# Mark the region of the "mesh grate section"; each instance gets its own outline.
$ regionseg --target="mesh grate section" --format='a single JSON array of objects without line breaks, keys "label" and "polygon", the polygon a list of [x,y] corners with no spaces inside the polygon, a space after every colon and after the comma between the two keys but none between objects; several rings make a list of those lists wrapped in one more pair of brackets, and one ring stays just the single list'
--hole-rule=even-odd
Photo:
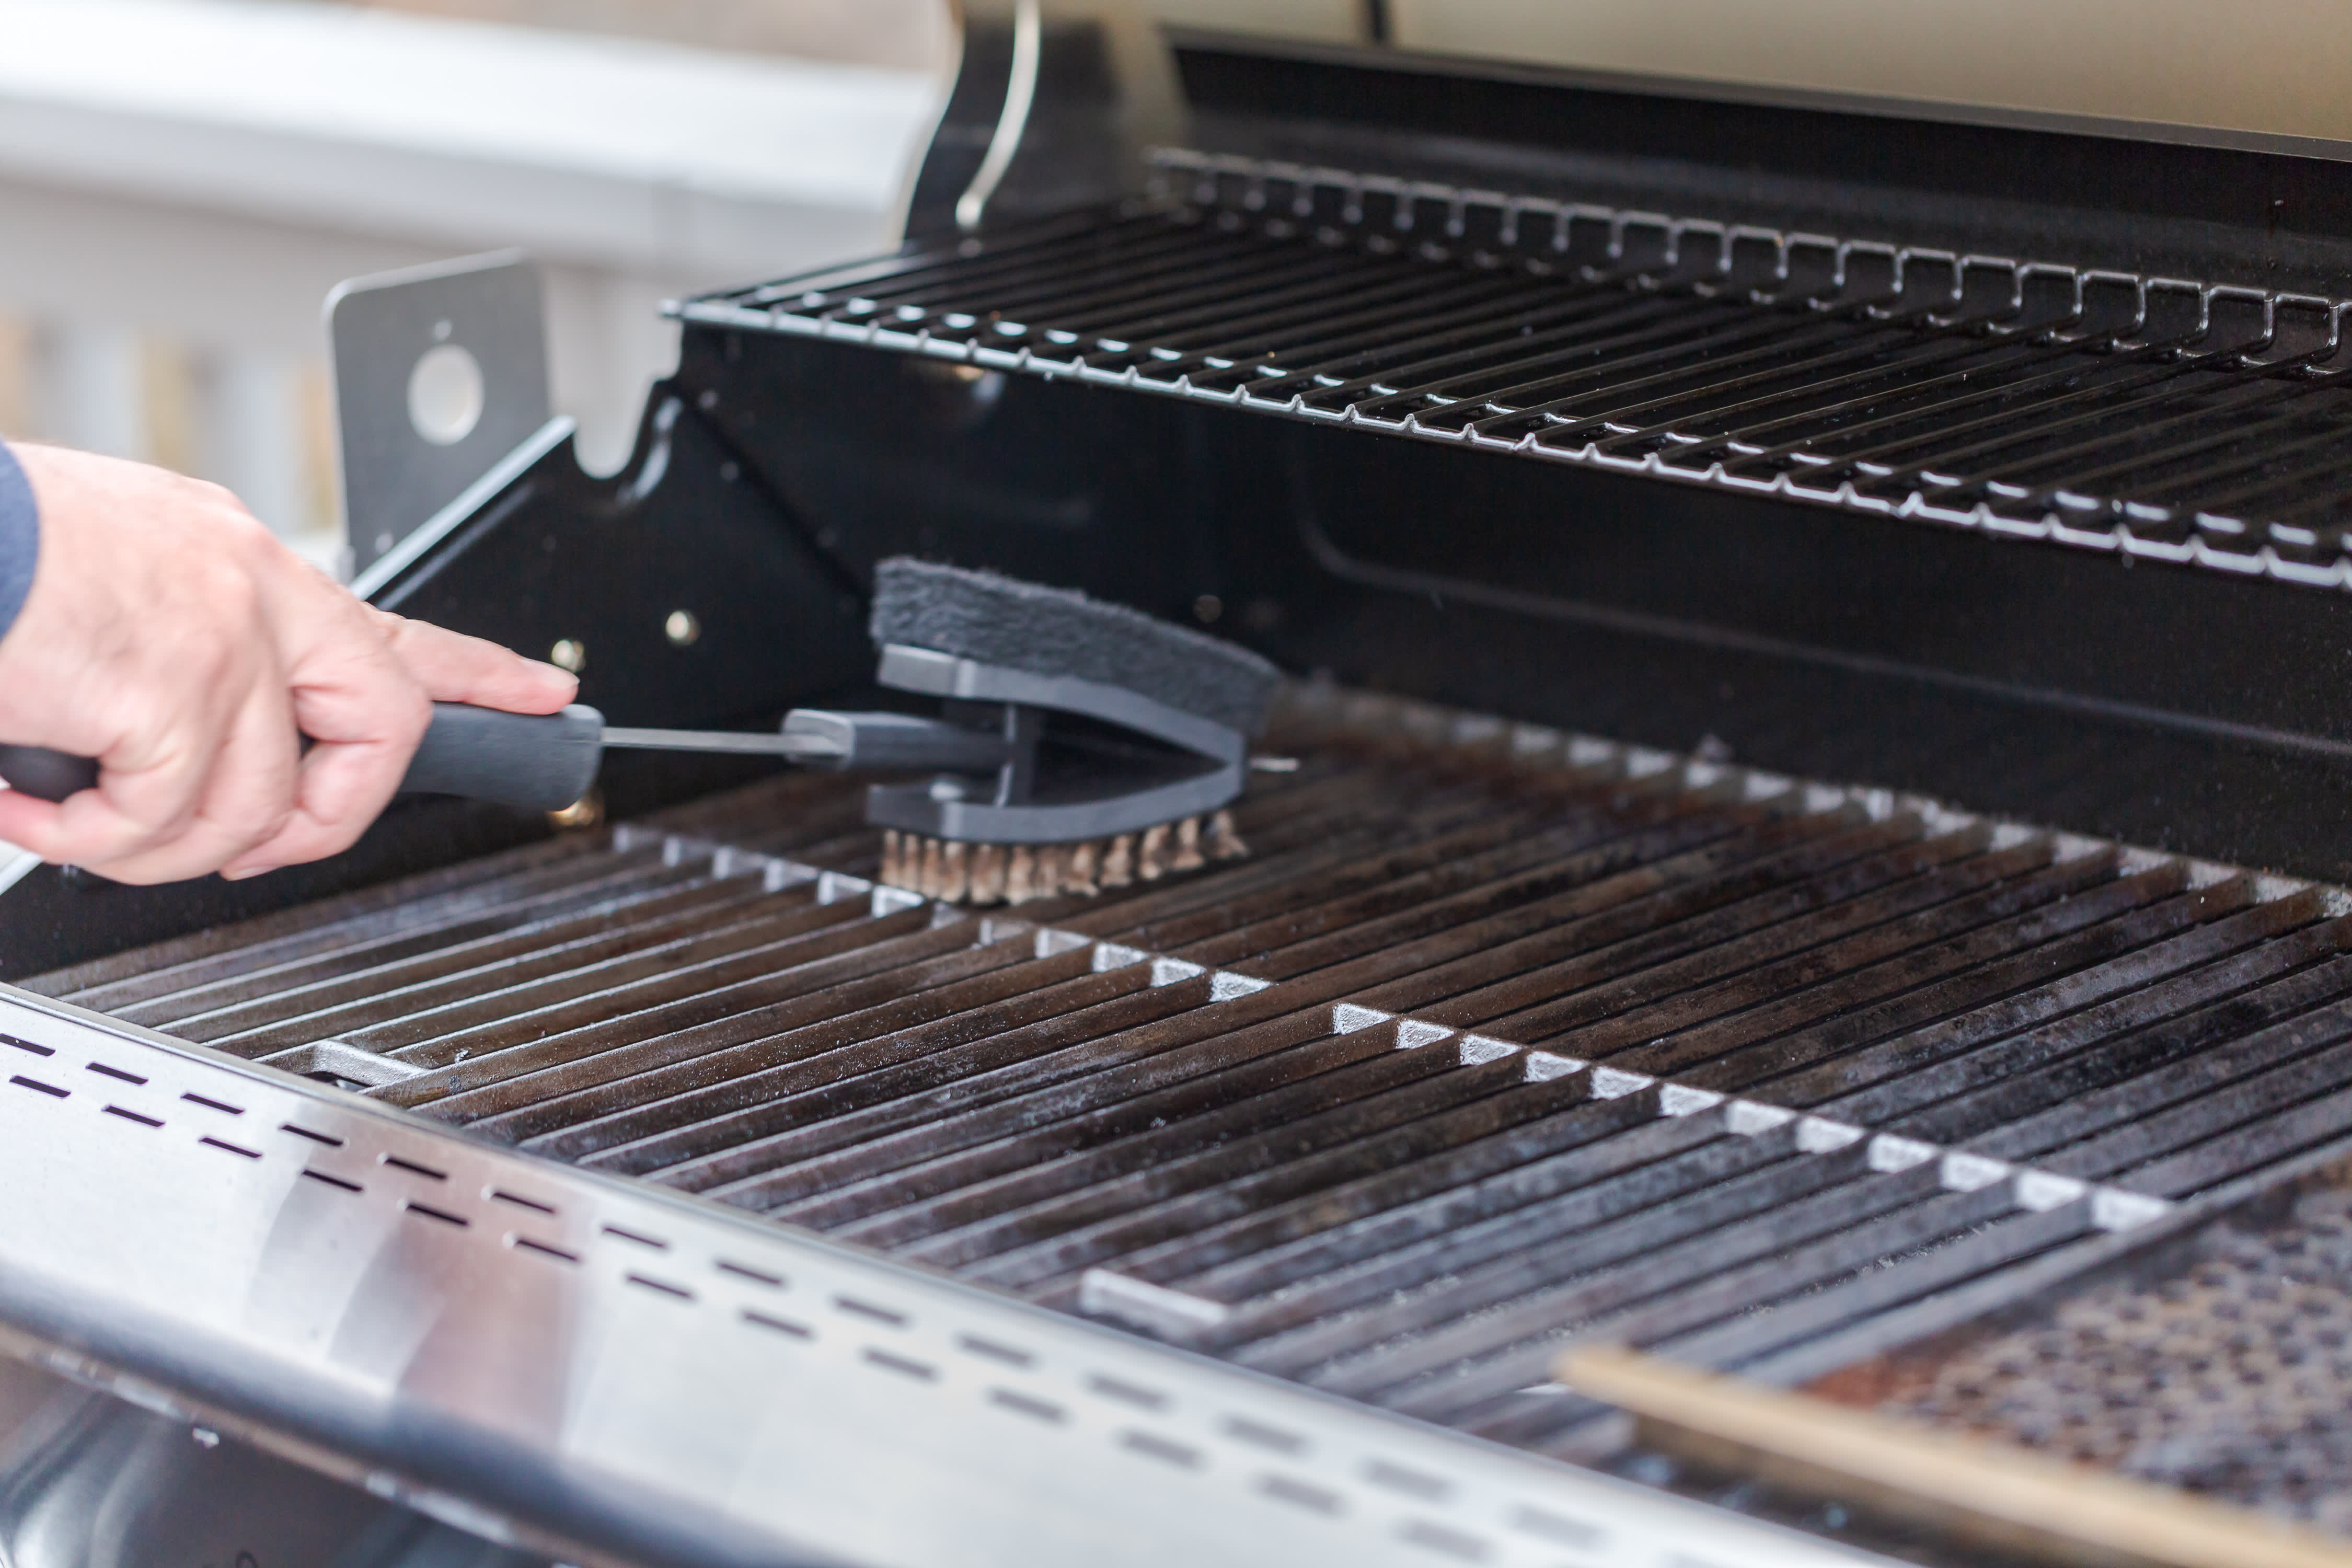
[{"label": "mesh grate section", "polygon": [[2352,1103],[2352,921],[2335,890],[1983,820],[1918,798],[1841,790],[1391,701],[1307,688],[1291,693],[1275,743],[1300,753],[1297,773],[1263,776],[1238,812],[1252,859],[1094,898],[1043,900],[984,919],[868,882],[878,847],[848,782],[796,775],[659,819],[48,976],[33,988],[244,1056],[365,1086],[372,1096],[546,1156],[672,1186],[1413,1415],[1564,1455],[1585,1451],[1598,1411],[1548,1384],[1548,1363],[1568,1339],[1601,1334],[1724,1367],[1750,1367],[1958,1288],[1988,1286],[2334,1138]]},{"label": "mesh grate section", "polygon": [[2236,1216],[2205,1228],[2174,1264],[2063,1293],[2032,1327],[1963,1334],[1850,1369],[1822,1383],[1821,1393],[1895,1414],[1961,1427],[2137,1477],[2262,1508],[2352,1537],[2352,1424],[2345,1406],[2352,1379],[2352,1173],[2340,1166],[2305,1185],[2284,1213]]},{"label": "mesh grate section", "polygon": [[1161,153],[1159,205],[1069,217],[689,302],[686,318],[736,328],[831,337],[1017,371],[1089,380],[1514,453],[2330,586],[2352,584],[2344,525],[2352,519],[2342,459],[2352,434],[2338,300],[1769,230],[1172,149]]}]

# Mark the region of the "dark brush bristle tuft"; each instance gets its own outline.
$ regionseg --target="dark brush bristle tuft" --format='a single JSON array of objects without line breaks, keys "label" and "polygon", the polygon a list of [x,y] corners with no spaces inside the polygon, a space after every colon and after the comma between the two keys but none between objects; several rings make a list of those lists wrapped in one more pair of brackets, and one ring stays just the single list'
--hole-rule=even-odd
[{"label": "dark brush bristle tuft", "polygon": [[942,902],[974,905],[1017,904],[1059,896],[1088,896],[1244,857],[1250,853],[1227,809],[1133,834],[1069,844],[1019,846],[961,844],[890,829],[885,832],[880,882]]}]

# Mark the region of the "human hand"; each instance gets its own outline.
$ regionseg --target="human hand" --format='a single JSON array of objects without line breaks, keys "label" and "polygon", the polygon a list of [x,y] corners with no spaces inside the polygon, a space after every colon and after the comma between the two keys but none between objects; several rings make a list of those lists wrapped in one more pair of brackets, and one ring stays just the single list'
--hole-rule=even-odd
[{"label": "human hand", "polygon": [[152,468],[53,447],[12,446],[38,503],[41,546],[30,594],[0,645],[0,742],[45,746],[100,762],[100,785],[56,805],[0,790],[0,839],[126,883],[161,883],[219,871],[234,879],[335,854],[351,846],[391,800],[438,700],[537,714],[556,712],[576,695],[575,678],[493,645],[373,609],[286,549],[227,490]]}]

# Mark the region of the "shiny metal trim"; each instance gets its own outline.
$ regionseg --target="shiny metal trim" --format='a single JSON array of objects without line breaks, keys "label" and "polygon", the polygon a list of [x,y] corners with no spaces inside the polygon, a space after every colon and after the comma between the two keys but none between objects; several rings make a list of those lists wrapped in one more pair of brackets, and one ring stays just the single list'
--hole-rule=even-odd
[{"label": "shiny metal trim", "polygon": [[515,448],[352,582],[353,595],[371,602],[387,586],[544,457],[575,434],[577,422],[570,416],[557,416],[544,423],[530,438]]},{"label": "shiny metal trim", "polygon": [[989,203],[1017,150],[1034,100],[1041,52],[1042,23],[1040,0],[1018,0],[1014,19],[1013,57],[1003,108],[978,172],[954,205],[956,225],[966,232],[978,229]]},{"label": "shiny metal trim", "polygon": [[1349,1562],[1357,1564],[1810,1568],[1878,1558],[1333,1399],[657,1189],[539,1161],[333,1090],[4,986],[0,990],[0,1185],[15,1196],[0,1223],[0,1318],[88,1378],[275,1435],[275,1445],[497,1538],[569,1541],[635,1563],[859,1562],[938,1565]]},{"label": "shiny metal trim", "polygon": [[2352,161],[2352,142],[2326,137],[1926,98],[1551,64],[1389,46],[1339,43],[1181,25],[1165,29],[1171,47],[1237,53],[1297,60],[1563,89],[2144,142],[2346,162]]}]

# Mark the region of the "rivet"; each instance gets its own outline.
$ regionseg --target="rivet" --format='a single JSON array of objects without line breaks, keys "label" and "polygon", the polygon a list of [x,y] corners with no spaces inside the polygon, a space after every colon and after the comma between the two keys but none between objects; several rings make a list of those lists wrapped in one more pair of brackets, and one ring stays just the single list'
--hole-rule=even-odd
[{"label": "rivet", "polygon": [[1213,624],[1222,616],[1223,605],[1220,597],[1211,594],[1202,594],[1195,599],[1192,607],[1195,617],[1203,624]]},{"label": "rivet", "polygon": [[562,670],[577,675],[584,669],[587,658],[585,645],[577,639],[564,638],[557,642],[551,650],[549,660]]},{"label": "rivet", "polygon": [[681,647],[688,647],[698,641],[703,629],[698,616],[688,610],[679,609],[670,613],[665,620],[664,628],[667,638],[674,646]]}]

